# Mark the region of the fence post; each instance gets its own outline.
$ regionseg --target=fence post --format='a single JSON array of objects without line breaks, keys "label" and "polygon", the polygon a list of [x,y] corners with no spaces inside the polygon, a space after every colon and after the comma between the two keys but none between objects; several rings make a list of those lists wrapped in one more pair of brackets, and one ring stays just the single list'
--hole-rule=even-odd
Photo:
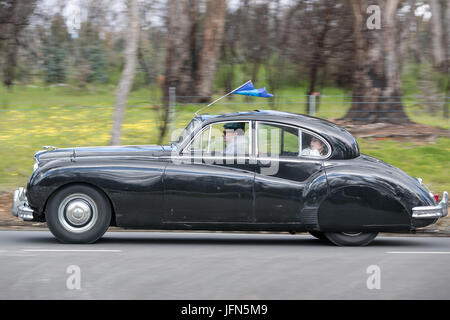
[{"label": "fence post", "polygon": [[321,93],[319,92],[311,92],[311,93],[308,97],[308,114],[312,116],[314,116],[316,112],[316,97]]},{"label": "fence post", "polygon": [[171,138],[169,139],[172,139],[171,135],[174,129],[175,108],[176,104],[176,87],[169,87],[169,135]]}]

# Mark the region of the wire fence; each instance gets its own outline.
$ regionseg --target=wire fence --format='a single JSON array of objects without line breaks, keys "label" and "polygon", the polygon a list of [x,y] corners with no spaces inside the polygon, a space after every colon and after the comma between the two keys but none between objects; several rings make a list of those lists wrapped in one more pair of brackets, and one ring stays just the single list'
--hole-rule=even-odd
[{"label": "wire fence", "polygon": [[[347,117],[351,109],[352,120],[363,122],[370,118],[371,122],[389,122],[394,116],[398,119],[407,119],[417,123],[449,129],[448,106],[450,102],[450,97],[442,96],[433,100],[428,97],[416,95],[412,96],[390,97],[389,101],[379,100],[375,103],[377,107],[373,108],[373,102],[366,100],[376,98],[371,96],[332,95],[278,95],[273,98],[266,99],[240,96],[228,97],[207,108],[202,112],[212,114],[230,112],[260,110],[273,110],[307,114],[333,121]],[[101,133],[102,137],[97,143],[108,143],[114,105],[99,105],[85,106],[81,105],[57,106],[24,106],[4,107],[0,106],[0,141],[6,137],[10,137],[12,132],[19,136],[31,130],[36,135],[46,136],[46,132],[55,135],[67,133],[77,138],[91,136],[93,132]],[[141,141],[144,136],[147,141],[155,142],[155,138],[149,136],[157,137],[162,127],[163,114],[167,109],[162,102],[161,97],[151,97],[137,96],[129,98],[123,127],[123,131],[129,142]],[[178,128],[183,128],[192,118],[195,112],[208,104],[195,102],[205,96],[177,96],[175,91],[171,90],[169,100],[169,122],[167,132],[171,132]]]}]

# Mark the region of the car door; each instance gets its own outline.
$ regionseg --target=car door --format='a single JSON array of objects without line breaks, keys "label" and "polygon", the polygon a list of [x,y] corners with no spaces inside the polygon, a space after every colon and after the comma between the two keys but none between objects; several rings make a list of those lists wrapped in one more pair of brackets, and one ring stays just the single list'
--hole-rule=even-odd
[{"label": "car door", "polygon": [[[304,192],[312,180],[323,174],[323,161],[330,153],[330,147],[325,141],[313,133],[304,131],[297,127],[278,123],[257,121],[256,126],[256,149],[257,161],[255,177],[255,214],[256,222],[263,223],[301,223],[301,212],[305,204],[303,197]],[[320,138],[325,147],[321,155],[312,155],[313,151],[308,153],[309,141],[313,137]]]},{"label": "car door", "polygon": [[252,130],[251,121],[241,121],[240,124],[244,123],[244,128],[242,133],[236,141],[244,142],[243,148],[236,154],[225,154],[226,147],[223,134],[224,127],[237,122],[229,121],[214,123],[203,128],[192,140],[190,144],[174,159],[167,166],[164,175],[164,196],[165,210],[164,221],[174,223],[245,223],[253,220],[253,193],[255,169],[255,164],[250,163],[250,153],[252,142]]}]

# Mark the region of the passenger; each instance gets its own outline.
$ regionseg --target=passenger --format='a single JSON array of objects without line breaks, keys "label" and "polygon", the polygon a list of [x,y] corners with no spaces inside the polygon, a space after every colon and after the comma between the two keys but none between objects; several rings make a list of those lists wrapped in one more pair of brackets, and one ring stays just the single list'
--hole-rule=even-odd
[{"label": "passenger", "polygon": [[307,148],[302,150],[302,155],[307,156],[318,156],[316,157],[322,156],[325,154],[326,148],[325,144],[319,139],[313,136],[310,143],[310,147]]}]

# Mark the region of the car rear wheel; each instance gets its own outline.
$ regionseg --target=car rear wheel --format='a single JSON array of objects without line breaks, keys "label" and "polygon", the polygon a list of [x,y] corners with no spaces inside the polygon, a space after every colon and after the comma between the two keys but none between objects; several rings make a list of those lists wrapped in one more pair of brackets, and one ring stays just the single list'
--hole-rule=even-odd
[{"label": "car rear wheel", "polygon": [[374,240],[378,233],[376,232],[365,233],[363,232],[341,232],[339,233],[325,233],[326,238],[335,245],[340,246],[365,246]]},{"label": "car rear wheel", "polygon": [[46,211],[46,220],[49,228],[53,235],[60,241],[64,243],[93,243],[103,236],[110,224],[111,218],[111,207],[108,200],[104,194],[96,189],[85,185],[73,185],[56,192],[50,199]]},{"label": "car rear wheel", "polygon": [[324,233],[319,231],[309,231],[310,234],[314,237],[320,240],[324,240],[326,241],[328,240]]}]

